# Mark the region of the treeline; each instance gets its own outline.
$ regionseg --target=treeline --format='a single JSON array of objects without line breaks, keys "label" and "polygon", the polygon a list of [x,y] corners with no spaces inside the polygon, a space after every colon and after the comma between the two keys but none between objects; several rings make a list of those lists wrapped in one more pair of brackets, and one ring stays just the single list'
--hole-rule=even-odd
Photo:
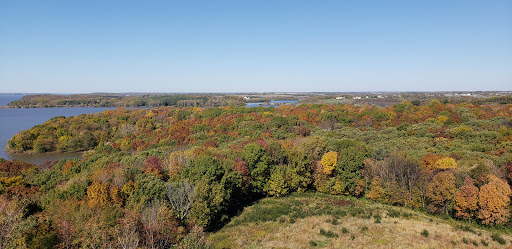
[{"label": "treeline", "polygon": [[242,97],[227,95],[197,94],[156,94],[136,95],[108,94],[83,94],[61,95],[41,94],[43,95],[25,95],[19,100],[14,101],[8,104],[9,107],[16,108],[67,107],[158,107],[163,106],[186,107],[190,106],[195,107],[241,106],[245,105],[245,101]]},{"label": "treeline", "polygon": [[57,117],[14,136],[9,142],[9,149],[19,151],[88,151],[82,160],[63,160],[37,166],[19,162],[0,161],[0,213],[9,234],[2,232],[0,242],[10,246],[17,245],[33,248],[42,247],[61,247],[186,248],[192,245],[205,248],[209,246],[203,235],[219,228],[244,207],[265,196],[280,196],[309,190],[338,195],[349,195],[450,216],[485,225],[497,225],[507,229],[512,228],[509,215],[512,177],[512,104],[443,104],[435,100],[425,105],[414,105],[407,101],[388,107],[341,105],[320,105],[284,106],[276,108],[198,108],[119,109],[72,117]]},{"label": "treeline", "polygon": [[[346,104],[373,105],[383,107],[400,104],[404,99],[411,102],[414,105],[428,105],[434,98],[444,104],[461,104],[463,103],[476,105],[493,104],[512,104],[512,96],[494,96],[489,93],[477,93],[473,96],[459,95],[445,95],[445,93],[439,92],[435,93],[429,92],[421,92],[409,93],[405,92],[403,93],[381,93],[383,94],[370,93],[366,94],[362,93],[331,93],[319,95],[314,95],[306,96],[300,99],[298,103],[305,104]],[[342,99],[335,99],[338,97],[342,97]]]}]

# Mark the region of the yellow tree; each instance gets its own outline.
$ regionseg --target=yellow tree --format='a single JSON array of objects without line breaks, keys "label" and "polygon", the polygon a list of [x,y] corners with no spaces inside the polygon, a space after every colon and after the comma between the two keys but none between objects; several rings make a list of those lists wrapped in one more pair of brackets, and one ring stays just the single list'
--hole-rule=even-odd
[{"label": "yellow tree", "polygon": [[324,154],[321,159],[321,163],[325,174],[329,175],[331,174],[333,169],[334,169],[337,162],[337,153],[333,151],[331,151]]},{"label": "yellow tree", "polygon": [[386,193],[383,187],[382,186],[382,181],[380,177],[376,176],[377,177],[374,177],[371,184],[371,188],[366,197],[372,200],[386,202]]},{"label": "yellow tree", "polygon": [[179,175],[183,167],[187,165],[193,157],[193,154],[191,150],[187,150],[183,151],[179,150],[180,151],[175,151],[170,154],[168,160],[169,164],[168,165],[169,173],[171,178],[175,176]]},{"label": "yellow tree", "polygon": [[87,194],[88,202],[91,207],[103,206],[110,202],[109,193],[109,184],[107,183],[103,183],[98,181],[94,181],[87,189]]},{"label": "yellow tree", "polygon": [[122,206],[124,201],[123,196],[123,194],[120,188],[116,186],[111,185],[109,191],[110,198],[112,202],[112,203],[120,207]]},{"label": "yellow tree", "polygon": [[507,208],[510,203],[510,196],[512,192],[509,185],[503,180],[491,174],[489,177],[489,183],[484,185],[480,188],[479,199],[479,203],[480,209],[478,214],[478,218],[482,221],[483,224],[501,224],[506,223],[508,219],[510,214]]},{"label": "yellow tree", "polygon": [[449,157],[445,157],[436,161],[435,165],[434,166],[435,168],[440,170],[455,169],[457,168],[457,164],[455,160],[455,159]]}]

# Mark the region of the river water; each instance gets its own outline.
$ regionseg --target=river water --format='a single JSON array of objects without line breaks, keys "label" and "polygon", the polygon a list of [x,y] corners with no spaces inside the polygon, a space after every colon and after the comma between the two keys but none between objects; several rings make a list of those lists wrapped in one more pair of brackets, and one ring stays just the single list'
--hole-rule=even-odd
[{"label": "river water", "polygon": [[246,107],[250,108],[253,107],[260,107],[258,106],[267,107],[276,107],[280,105],[289,104],[295,104],[299,101],[297,100],[274,100],[276,101],[264,102],[254,102],[248,103],[247,102]]},{"label": "river water", "polygon": [[[74,116],[82,114],[101,112],[110,108],[68,107],[70,108],[16,108],[0,109],[0,157],[9,160],[20,160],[36,164],[40,164],[46,161],[51,161],[66,158],[76,158],[82,155],[79,153],[60,153],[38,154],[10,154],[5,151],[8,141],[12,136],[25,129],[29,129],[36,125],[40,124],[56,116]],[[0,105],[3,106],[10,102],[20,98],[24,95],[14,95],[0,94]]]},{"label": "river water", "polygon": [[7,104],[11,102],[22,98],[25,94],[0,94],[0,106],[7,106]]}]

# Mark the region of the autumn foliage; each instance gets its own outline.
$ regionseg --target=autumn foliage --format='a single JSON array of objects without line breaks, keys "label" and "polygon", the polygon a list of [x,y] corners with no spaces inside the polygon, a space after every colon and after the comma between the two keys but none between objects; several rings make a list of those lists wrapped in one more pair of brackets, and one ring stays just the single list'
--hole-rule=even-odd
[{"label": "autumn foliage", "polygon": [[434,167],[436,169],[440,170],[455,169],[457,168],[457,164],[453,158],[447,157],[443,157],[435,162]]},{"label": "autumn foliage", "polygon": [[324,171],[324,173],[328,175],[331,174],[334,169],[336,164],[337,164],[337,153],[333,151],[329,151],[331,152],[328,152],[322,156],[321,163],[323,167]]},{"label": "autumn foliage", "polygon": [[455,182],[455,178],[452,172],[446,171],[447,172],[442,172],[434,176],[431,183],[428,186],[427,193],[427,197],[432,201],[431,210],[437,212],[444,211],[446,214],[448,211],[448,206],[452,203],[450,203],[456,190]]},{"label": "autumn foliage", "polygon": [[[18,230],[18,236],[30,249],[46,243],[53,248],[162,248],[178,247],[193,236],[219,229],[244,208],[264,197],[279,197],[295,192],[316,191],[328,194],[363,197],[386,204],[424,210],[486,225],[501,225],[509,227],[509,216],[512,175],[511,157],[512,127],[512,105],[474,102],[444,103],[440,101],[421,100],[417,102],[405,101],[389,106],[306,104],[268,108],[215,107],[218,102],[231,98],[199,97],[191,99],[182,99],[172,103],[183,107],[165,107],[149,109],[118,109],[73,117],[55,117],[42,124],[16,134],[9,142],[8,150],[19,152],[86,151],[82,159],[63,160],[37,165],[0,159],[0,193],[4,212],[8,211],[25,222],[27,230]],[[23,216],[13,211],[13,206],[27,204],[27,211]]]},{"label": "autumn foliage", "polygon": [[478,205],[479,199],[479,189],[474,185],[474,181],[470,178],[465,178],[464,185],[459,188],[456,192],[454,196],[454,204],[455,216],[464,219],[473,219],[476,215],[476,213],[479,207]]},{"label": "autumn foliage", "polygon": [[479,210],[478,217],[482,222],[484,224],[501,224],[505,223],[508,219],[510,214],[508,208],[510,201],[510,196],[512,192],[509,185],[503,180],[498,178],[494,175],[490,175],[489,183],[485,185],[480,188],[479,199]]}]

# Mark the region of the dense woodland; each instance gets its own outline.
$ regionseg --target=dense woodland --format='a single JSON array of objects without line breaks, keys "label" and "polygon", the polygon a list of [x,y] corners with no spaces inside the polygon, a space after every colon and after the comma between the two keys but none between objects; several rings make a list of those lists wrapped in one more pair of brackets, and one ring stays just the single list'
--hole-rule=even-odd
[{"label": "dense woodland", "polygon": [[186,107],[197,107],[240,106],[245,105],[245,100],[241,97],[230,95],[214,94],[136,94],[132,95],[122,94],[76,94],[66,95],[44,94],[26,95],[19,100],[13,101],[7,105],[12,108],[30,108],[63,107],[158,107],[163,106]]},{"label": "dense woodland", "polygon": [[71,117],[57,117],[14,136],[8,143],[9,150],[20,153],[36,153],[60,151],[85,151],[83,159],[57,161],[37,166],[21,162],[0,161],[0,190],[1,248],[16,246],[34,248],[54,247],[65,248],[91,247],[148,248],[186,248],[191,245],[205,248],[209,246],[203,234],[219,229],[246,206],[263,197],[269,196],[280,197],[294,192],[315,191],[336,195],[348,195],[393,205],[402,206],[487,226],[496,226],[511,230],[510,203],[512,176],[512,104],[468,103],[446,104],[433,100],[422,105],[406,101],[386,108],[367,105],[329,105],[309,104],[271,108],[250,108],[230,107],[210,108],[194,107],[108,110],[101,113]]}]

